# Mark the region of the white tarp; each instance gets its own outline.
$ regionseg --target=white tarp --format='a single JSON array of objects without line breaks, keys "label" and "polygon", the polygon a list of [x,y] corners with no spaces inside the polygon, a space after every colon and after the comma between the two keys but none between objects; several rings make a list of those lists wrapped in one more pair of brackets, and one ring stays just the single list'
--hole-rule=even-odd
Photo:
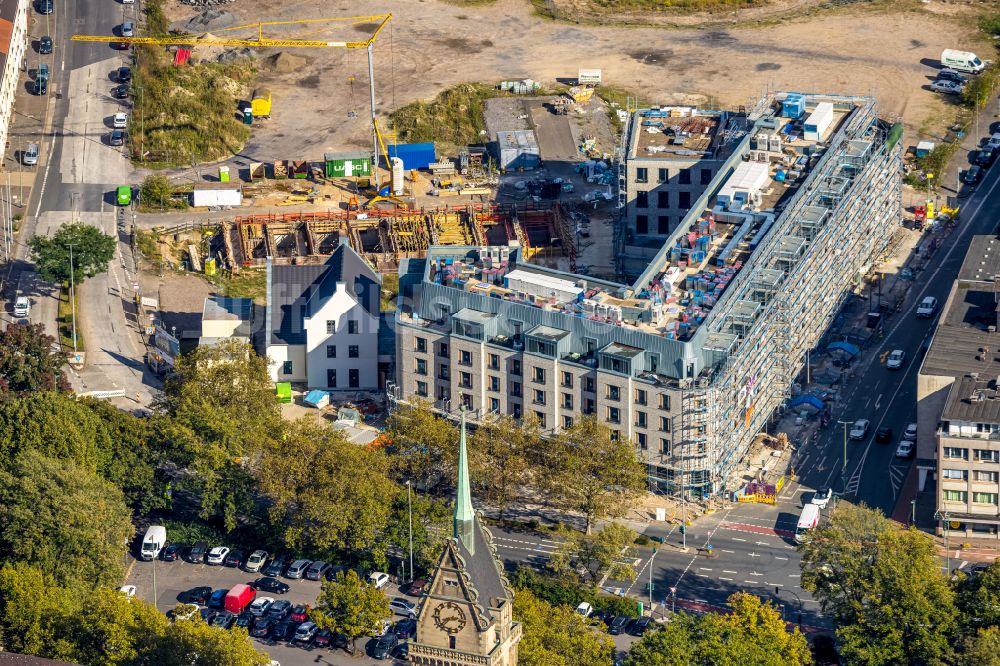
[{"label": "white tarp", "polygon": [[242,194],[238,185],[230,189],[201,189],[195,188],[192,192],[192,206],[197,207],[224,207],[240,206],[242,203]]}]

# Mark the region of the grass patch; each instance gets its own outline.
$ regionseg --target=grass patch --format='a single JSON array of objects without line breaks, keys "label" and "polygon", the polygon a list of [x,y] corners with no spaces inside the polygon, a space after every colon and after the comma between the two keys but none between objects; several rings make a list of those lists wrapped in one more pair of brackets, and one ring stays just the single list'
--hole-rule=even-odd
[{"label": "grass patch", "polygon": [[[135,105],[130,120],[130,146],[132,155],[144,160],[145,167],[159,168],[215,161],[239,152],[249,138],[250,130],[237,116],[237,102],[246,96],[256,76],[256,67],[251,60],[229,63],[205,63],[174,66],[168,50],[154,45],[141,45],[136,47],[136,60],[132,87]],[[166,32],[166,23],[162,16],[162,0],[152,0],[146,4],[147,19],[152,34]]]},{"label": "grass patch", "polygon": [[266,302],[266,270],[242,269],[239,273],[234,275],[222,270],[214,276],[208,277],[209,282],[216,286],[223,296],[235,298],[252,298],[256,302],[262,304]]},{"label": "grass patch", "polygon": [[399,277],[397,273],[382,274],[382,282],[380,296],[380,311],[385,312],[391,312],[397,309],[396,299],[399,293]]},{"label": "grass patch", "polygon": [[154,231],[149,231],[136,228],[135,233],[135,243],[141,254],[148,260],[155,262],[162,262],[162,256],[157,241],[157,235]]},{"label": "grass patch", "polygon": [[157,174],[151,174],[144,179],[140,187],[138,212],[159,212],[188,209],[188,200],[190,187],[185,191],[177,191],[165,176]]},{"label": "grass patch", "polygon": [[[69,295],[69,282],[61,284],[58,297],[57,320],[59,343],[66,350],[73,350],[73,310]],[[77,326],[77,342],[76,347],[78,351],[84,351],[84,341]],[[80,312],[80,302],[79,291],[78,287],[75,291],[76,313]]]},{"label": "grass patch", "polygon": [[492,86],[480,83],[463,83],[442,91],[430,102],[416,101],[401,108],[390,114],[390,121],[399,142],[436,142],[459,146],[481,141],[480,133],[486,129],[484,114],[485,100],[506,95]]},{"label": "grass patch", "polygon": [[652,106],[652,102],[647,98],[627,89],[615,86],[601,85],[595,88],[595,94],[605,102],[609,121],[616,137],[620,137],[625,125],[618,115],[617,109],[627,109],[630,102],[640,108]]}]

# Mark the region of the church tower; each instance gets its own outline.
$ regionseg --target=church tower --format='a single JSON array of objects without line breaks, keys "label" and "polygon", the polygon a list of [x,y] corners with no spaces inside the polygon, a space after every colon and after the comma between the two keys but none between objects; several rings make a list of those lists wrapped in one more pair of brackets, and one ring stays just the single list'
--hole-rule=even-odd
[{"label": "church tower", "polygon": [[458,467],[458,478],[452,537],[447,542],[419,611],[415,636],[409,647],[410,660],[419,666],[515,666],[523,627],[512,618],[513,593],[505,577],[488,529],[482,523],[472,507],[466,444],[465,409],[462,409]]}]

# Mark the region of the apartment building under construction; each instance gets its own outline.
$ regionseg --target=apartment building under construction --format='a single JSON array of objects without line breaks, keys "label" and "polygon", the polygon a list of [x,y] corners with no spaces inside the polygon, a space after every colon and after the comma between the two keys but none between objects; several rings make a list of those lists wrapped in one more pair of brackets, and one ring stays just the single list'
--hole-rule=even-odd
[{"label": "apartment building under construction", "polygon": [[[710,181],[695,193],[683,219],[664,228],[664,242],[634,281],[621,283],[553,270],[528,263],[515,242],[502,246],[431,247],[426,258],[404,260],[400,269],[402,296],[396,318],[397,374],[389,395],[402,401],[424,397],[443,413],[453,414],[464,405],[474,420],[534,412],[550,433],[566,427],[582,414],[594,414],[637,447],[648,465],[651,489],[671,493],[712,494],[736,489],[736,475],[755,436],[786,401],[808,350],[818,342],[844,298],[882,256],[901,216],[899,128],[878,119],[872,97],[774,94],[745,114],[737,127],[724,118],[711,123],[679,123],[672,119],[699,116],[695,110],[655,109],[638,111],[628,125],[622,146],[635,145],[634,132],[661,132],[686,142],[685,125],[710,135],[703,149],[712,160]],[[619,166],[623,230],[636,224],[627,207],[649,183],[635,182],[635,151],[624,150]]]}]

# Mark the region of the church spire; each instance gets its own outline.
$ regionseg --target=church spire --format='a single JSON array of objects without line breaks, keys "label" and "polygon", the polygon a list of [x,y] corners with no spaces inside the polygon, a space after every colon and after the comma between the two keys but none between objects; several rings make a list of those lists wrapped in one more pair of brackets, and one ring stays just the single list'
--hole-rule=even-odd
[{"label": "church spire", "polygon": [[474,553],[474,525],[475,515],[471,500],[471,495],[467,455],[466,438],[466,418],[464,405],[461,409],[461,419],[458,464],[458,476],[453,531],[454,538],[459,539],[470,553]]}]

